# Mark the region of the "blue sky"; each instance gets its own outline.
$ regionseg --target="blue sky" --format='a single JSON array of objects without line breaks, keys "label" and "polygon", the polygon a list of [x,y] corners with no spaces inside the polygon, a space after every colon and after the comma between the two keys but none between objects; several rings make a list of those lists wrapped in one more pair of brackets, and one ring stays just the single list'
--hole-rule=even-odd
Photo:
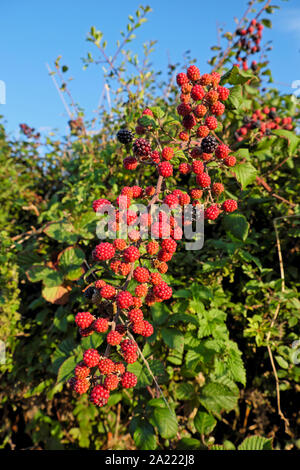
[{"label": "blue sky", "polygon": [[[142,0],[115,0],[111,2],[100,0],[69,0],[45,2],[38,0],[2,0],[0,8],[0,79],[6,83],[6,105],[0,105],[0,113],[5,117],[7,129],[13,134],[17,132],[19,123],[23,122],[46,133],[55,128],[62,132],[66,130],[68,117],[46,68],[45,63],[52,65],[58,55],[63,55],[62,63],[69,66],[73,80],[71,84],[72,95],[91,117],[98,104],[103,85],[101,67],[92,67],[83,72],[81,57],[94,47],[84,39],[92,25],[102,31],[109,44],[108,51],[113,52],[120,30],[125,28],[128,15],[135,11]],[[202,73],[208,70],[205,63],[211,55],[210,46],[216,43],[216,25],[218,21],[226,31],[233,31],[234,26],[233,17],[240,17],[246,7],[246,0],[214,0],[208,1],[190,0],[186,2],[179,0],[150,0],[142,4],[149,4],[153,10],[149,15],[149,21],[138,30],[136,40],[131,44],[134,50],[140,51],[142,43],[151,39],[158,41],[152,60],[155,70],[165,70],[169,56],[172,62],[182,61],[184,51],[190,49],[192,57],[196,57]],[[272,4],[279,4],[282,8],[269,17],[273,20],[273,30],[265,30],[265,39],[273,40],[273,50],[270,54],[271,64],[275,81],[283,92],[291,92],[291,83],[300,78],[299,60],[300,56],[300,0],[292,0],[285,2],[281,0],[274,0]]]}]

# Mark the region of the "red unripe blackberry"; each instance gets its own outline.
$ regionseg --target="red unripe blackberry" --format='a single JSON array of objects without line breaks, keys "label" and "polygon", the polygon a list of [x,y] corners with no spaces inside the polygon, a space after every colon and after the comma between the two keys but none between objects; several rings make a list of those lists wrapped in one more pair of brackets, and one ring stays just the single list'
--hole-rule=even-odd
[{"label": "red unripe blackberry", "polygon": [[168,161],[172,159],[174,155],[174,149],[169,147],[164,147],[162,150],[162,157],[163,159]]},{"label": "red unripe blackberry", "polygon": [[218,116],[222,115],[223,114],[225,110],[225,106],[222,102],[218,101],[217,102],[211,105],[210,107],[210,111],[214,114]]},{"label": "red unripe blackberry", "polygon": [[104,382],[104,386],[107,390],[111,391],[117,389],[117,388],[119,384],[119,380],[118,376],[114,374],[111,374],[106,377],[105,378]]},{"label": "red unripe blackberry", "polygon": [[153,327],[148,321],[144,320],[143,322],[144,326],[144,328],[141,334],[144,337],[149,337],[153,335],[154,331]]},{"label": "red unripe blackberry", "polygon": [[90,386],[90,382],[86,379],[79,379],[79,378],[74,381],[73,387],[72,387],[75,392],[81,395],[85,393],[86,393]]},{"label": "red unripe blackberry", "polygon": [[113,286],[109,285],[105,285],[105,286],[101,288],[100,293],[101,296],[106,299],[110,299],[114,298],[116,294],[116,290]]},{"label": "red unripe blackberry", "polygon": [[138,266],[133,272],[133,276],[136,281],[142,283],[146,283],[149,279],[150,274],[148,269],[144,267]]},{"label": "red unripe blackberry", "polygon": [[127,372],[124,373],[121,378],[121,383],[123,388],[132,388],[136,386],[137,382],[137,377],[132,373],[127,371]]},{"label": "red unripe blackberry", "polygon": [[106,375],[111,374],[114,370],[114,362],[110,359],[105,357],[101,359],[100,360],[98,366],[99,371],[104,375]]},{"label": "red unripe blackberry", "polygon": [[106,405],[109,398],[109,390],[104,387],[101,385],[97,385],[91,390],[90,400],[92,403],[100,407]]},{"label": "red unripe blackberry", "polygon": [[187,129],[192,129],[197,123],[195,116],[193,114],[189,114],[189,115],[183,117],[182,123],[184,128]]},{"label": "red unripe blackberry", "polygon": [[100,198],[102,199],[94,200],[92,206],[94,211],[96,212],[101,209],[101,207],[108,205],[110,206],[111,204],[111,202],[106,199]]},{"label": "red unripe blackberry", "polygon": [[95,283],[95,288],[99,290],[106,285],[106,282],[103,280],[97,280]]},{"label": "red unripe blackberry", "polygon": [[181,131],[178,136],[180,140],[184,141],[188,141],[189,140],[189,136],[187,132]]},{"label": "red unripe blackberry", "polygon": [[186,205],[190,203],[190,196],[186,193],[184,193],[179,196],[179,204],[182,206]]},{"label": "red unripe blackberry", "polygon": [[150,280],[153,285],[155,285],[160,284],[163,280],[160,273],[158,272],[154,272],[150,274]]},{"label": "red unripe blackberry", "polygon": [[133,144],[133,151],[136,155],[141,156],[148,156],[151,151],[151,147],[150,142],[143,138],[138,138],[140,139],[136,139]]},{"label": "red unripe blackberry", "polygon": [[206,73],[207,74],[203,74],[200,79],[200,84],[204,86],[210,85],[212,81],[212,79],[211,75]]},{"label": "red unripe blackberry", "polygon": [[115,248],[111,243],[105,242],[103,242],[98,245],[95,248],[94,253],[95,251],[95,256],[97,259],[102,261],[110,259],[115,255]]},{"label": "red unripe blackberry", "polygon": [[154,241],[150,241],[146,246],[147,253],[151,255],[152,255],[156,254],[159,250],[159,246],[158,242]]},{"label": "red unripe blackberry", "polygon": [[133,170],[137,168],[138,164],[138,162],[136,158],[132,157],[128,156],[130,157],[126,157],[123,161],[123,165],[125,169],[129,170]]},{"label": "red unripe blackberry", "polygon": [[[172,191],[172,194],[179,198],[179,197],[182,193],[183,192],[179,189],[176,189]],[[167,218],[166,219],[167,221]]]},{"label": "red unripe blackberry", "polygon": [[232,212],[236,210],[238,206],[236,201],[232,199],[229,199],[225,201],[224,202],[222,205],[222,209],[226,212]]},{"label": "red unripe blackberry", "polygon": [[201,198],[203,193],[203,191],[195,188],[190,190],[191,198],[196,200]]},{"label": "red unripe blackberry", "polygon": [[201,85],[196,85],[192,88],[191,93],[191,98],[196,101],[198,101],[202,100],[205,95],[205,91]]},{"label": "red unripe blackberry", "polygon": [[229,156],[224,159],[224,161],[225,165],[230,167],[235,165],[236,163],[236,158],[232,155],[227,155]]},{"label": "red unripe blackberry", "polygon": [[[137,298],[143,297],[147,294],[148,290],[148,286],[145,284],[141,284],[135,287],[135,294]],[[135,299],[134,297],[134,301],[141,300],[139,299]]]},{"label": "red unripe blackberry", "polygon": [[[133,323],[144,320],[143,319],[143,314],[142,310],[138,308],[134,308],[128,312],[128,319]],[[121,346],[122,348],[122,345]]]},{"label": "red unripe blackberry", "polygon": [[178,168],[180,173],[185,175],[191,172],[191,167],[188,163],[184,162],[182,163],[180,163]]},{"label": "red unripe blackberry", "polygon": [[161,299],[166,300],[172,297],[172,289],[167,283],[163,281],[163,282],[155,286],[154,285],[153,291],[155,295]]},{"label": "red unripe blackberry", "polygon": [[143,320],[139,320],[139,321],[134,322],[131,327],[133,332],[136,334],[141,334],[143,331],[144,327]]},{"label": "red unripe blackberry", "polygon": [[[122,335],[117,331],[111,331],[107,334],[107,338],[106,339],[108,344],[112,345],[113,346],[119,345],[122,340]],[[126,307],[121,307],[124,308]]]},{"label": "red unripe blackberry", "polygon": [[131,269],[131,265],[132,264],[128,263],[121,262],[118,269],[118,273],[123,276],[127,276],[129,273]]},{"label": "red unripe blackberry", "polygon": [[191,65],[187,70],[187,77],[192,81],[196,81],[200,79],[200,72],[197,66],[193,65]]},{"label": "red unripe blackberry", "polygon": [[204,165],[202,161],[198,160],[194,160],[192,163],[192,171],[197,175],[199,175],[203,173],[204,171]]},{"label": "red unripe blackberry", "polygon": [[203,174],[199,175],[196,176],[196,180],[197,184],[203,188],[205,188],[209,187],[211,183],[211,179],[209,175],[206,173],[201,173]]},{"label": "red unripe blackberry", "polygon": [[161,262],[157,265],[157,269],[161,274],[165,274],[168,270],[168,266],[166,262]]},{"label": "red unripe blackberry", "polygon": [[152,117],[153,117],[153,112],[148,108],[147,108],[143,110],[142,115],[148,115]]},{"label": "red unripe blackberry", "polygon": [[133,198],[140,198],[142,196],[143,190],[140,186],[135,185],[131,187],[131,188],[133,194]]},{"label": "red unripe blackberry", "polygon": [[93,324],[93,328],[96,332],[101,333],[103,333],[107,331],[108,327],[108,320],[105,318],[97,318]]},{"label": "red unripe blackberry", "polygon": [[214,194],[219,195],[224,191],[224,187],[222,183],[214,183],[212,186],[212,191]]},{"label": "red unripe blackberry", "polygon": [[173,253],[176,251],[177,247],[177,242],[171,238],[167,239],[163,239],[161,245],[163,250],[169,252],[169,253]]},{"label": "red unripe blackberry", "polygon": [[160,175],[167,178],[173,175],[173,168],[172,164],[166,161],[164,161],[158,165],[158,170]]},{"label": "red unripe blackberry", "polygon": [[181,91],[183,95],[189,95],[190,92],[192,88],[192,85],[190,83],[186,83],[181,86]]},{"label": "red unripe blackberry", "polygon": [[218,122],[216,118],[213,116],[208,116],[205,121],[206,126],[211,130],[215,130],[218,126]]},{"label": "red unripe blackberry", "polygon": [[155,193],[155,187],[153,186],[149,186],[147,187],[146,187],[145,191],[146,195],[150,197],[154,195]]},{"label": "red unripe blackberry", "polygon": [[202,125],[204,126],[199,126],[197,129],[197,137],[202,138],[203,138],[209,135],[210,131],[210,129],[206,126]]},{"label": "red unripe blackberry", "polygon": [[132,231],[128,232],[128,237],[130,240],[135,242],[139,240],[140,238],[140,232],[137,230],[130,230]]},{"label": "red unripe blackberry", "polygon": [[126,222],[128,226],[132,225],[136,222],[138,217],[136,212],[132,210],[128,209],[126,213]]},{"label": "red unripe blackberry", "polygon": [[212,72],[211,75],[212,85],[215,87],[217,87],[221,79],[221,75],[217,72]]},{"label": "red unripe blackberry", "polygon": [[169,194],[163,199],[164,204],[168,205],[171,209],[177,207],[179,203],[178,197],[177,197],[173,194]]},{"label": "red unripe blackberry", "polygon": [[192,110],[190,104],[186,103],[181,103],[181,104],[177,106],[177,113],[181,116],[186,116],[190,114]]},{"label": "red unripe blackberry", "polygon": [[126,248],[127,244],[126,240],[122,239],[115,239],[113,242],[114,247],[118,250],[121,251],[122,251]]},{"label": "red unripe blackberry", "polygon": [[125,339],[121,344],[121,349],[123,353],[136,353],[137,349],[138,349],[138,345],[137,344],[134,340],[130,339]]},{"label": "red unripe blackberry", "polygon": [[230,92],[230,90],[229,89],[225,87],[219,86],[217,89],[219,95],[219,99],[222,101],[224,101],[228,99]]},{"label": "red unripe blackberry", "polygon": [[218,101],[219,96],[217,91],[213,90],[211,90],[205,94],[205,97],[206,101],[212,104]]},{"label": "red unripe blackberry", "polygon": [[131,199],[126,195],[119,195],[116,200],[116,204],[119,208],[121,210],[125,210],[130,207],[131,203]]},{"label": "red unripe blackberry", "polygon": [[80,312],[76,314],[75,321],[78,327],[84,329],[88,328],[93,322],[95,319],[95,317],[89,312]]},{"label": "red unripe blackberry", "polygon": [[125,261],[129,263],[131,263],[139,259],[140,255],[139,249],[137,247],[133,246],[130,246],[124,250],[123,255]]},{"label": "red unripe blackberry", "polygon": [[117,296],[117,302],[118,306],[122,309],[127,309],[131,306],[133,305],[133,299],[131,294],[127,291],[121,291]]},{"label": "red unripe blackberry", "polygon": [[114,366],[114,372],[120,374],[120,375],[124,374],[125,370],[125,367],[123,363],[119,362],[114,364],[115,368]]},{"label": "red unripe blackberry", "polygon": [[220,213],[220,211],[217,205],[213,205],[209,207],[204,211],[204,215],[205,219],[214,220],[217,218]]},{"label": "red unripe blackberry", "polygon": [[207,107],[201,104],[199,104],[199,106],[198,104],[194,110],[194,114],[198,117],[202,117],[206,115],[204,114],[206,114],[208,109],[207,108]]},{"label": "red unripe blackberry", "polygon": [[77,379],[85,379],[89,376],[90,372],[90,370],[85,364],[82,360],[80,363],[76,365],[75,370],[75,375]]},{"label": "red unripe blackberry", "polygon": [[176,77],[176,81],[179,86],[181,86],[189,82],[188,76],[184,73],[178,73]]},{"label": "red unripe blackberry", "polygon": [[124,352],[123,354],[123,358],[128,364],[132,364],[136,362],[138,358],[138,357],[137,353],[133,352]]},{"label": "red unripe blackberry", "polygon": [[121,195],[127,196],[130,200],[133,196],[133,192],[131,187],[127,186],[123,187],[121,191]]},{"label": "red unripe blackberry", "polygon": [[[181,227],[176,227],[172,229],[171,233],[171,237],[175,239],[175,240],[179,240],[182,239],[183,233]],[[162,272],[159,268],[157,269],[161,272]]]},{"label": "red unripe blackberry", "polygon": [[155,164],[156,162],[156,164],[160,162],[161,158],[160,157],[160,153],[157,151],[153,151],[152,153],[151,151],[150,157]]},{"label": "red unripe blackberry", "polygon": [[98,365],[100,358],[100,356],[97,350],[95,349],[89,349],[85,351],[83,355],[83,360],[85,364],[89,367],[94,367]]},{"label": "red unripe blackberry", "polygon": [[216,157],[220,159],[225,159],[228,155],[230,151],[230,148],[224,144],[221,144],[216,148],[215,153]]},{"label": "red unripe blackberry", "polygon": [[163,250],[160,250],[157,256],[158,260],[161,261],[167,262],[171,260],[173,256],[173,253],[167,251],[162,249]]}]

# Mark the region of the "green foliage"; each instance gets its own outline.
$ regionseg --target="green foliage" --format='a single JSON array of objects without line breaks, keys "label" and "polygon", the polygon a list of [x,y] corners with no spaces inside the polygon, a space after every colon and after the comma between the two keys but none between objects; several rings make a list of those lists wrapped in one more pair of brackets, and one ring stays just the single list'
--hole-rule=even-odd
[{"label": "green foliage", "polygon": [[[111,109],[100,107],[98,121],[84,121],[84,132],[72,132],[64,138],[49,136],[39,142],[29,138],[11,139],[0,125],[1,204],[0,227],[1,232],[0,263],[1,285],[0,304],[1,310],[0,333],[6,344],[6,364],[0,364],[2,375],[0,397],[3,413],[1,424],[2,447],[11,448],[15,438],[12,430],[19,415],[26,430],[19,428],[21,447],[56,449],[138,448],[147,450],[162,449],[205,449],[272,450],[272,440],[256,435],[242,440],[252,425],[260,435],[271,435],[283,426],[276,412],[276,390],[266,346],[271,345],[280,381],[282,407],[291,421],[291,432],[287,446],[297,446],[293,412],[300,373],[292,344],[299,339],[299,267],[297,239],[299,231],[299,137],[292,131],[278,129],[260,139],[256,130],[241,144],[232,137],[246,115],[263,106],[276,107],[281,115],[297,120],[300,112],[292,96],[279,94],[275,88],[260,92],[261,76],[231,66],[229,59],[218,68],[223,75],[222,84],[232,84],[228,110],[215,134],[233,149],[238,164],[222,176],[228,198],[239,200],[239,211],[206,225],[204,248],[197,253],[180,248],[165,277],[173,287],[174,297],[166,304],[156,304],[148,310],[155,329],[155,338],[139,344],[151,370],[140,360],[127,368],[138,376],[136,391],[125,390],[112,393],[108,405],[100,410],[90,405],[86,397],[75,397],[65,384],[86,348],[101,346],[104,336],[97,334],[78,340],[74,326],[74,316],[79,307],[94,311],[82,292],[92,281],[93,271],[106,278],[106,272],[98,265],[89,270],[90,254],[97,242],[96,233],[97,218],[91,208],[92,201],[99,197],[116,198],[122,185],[132,185],[132,175],[122,169],[122,160],[126,154],[114,137],[118,129],[125,125],[132,130],[143,109],[149,105],[155,117],[144,116],[142,123],[155,131],[162,129],[175,139],[180,125],[174,110],[177,98],[169,75],[165,84],[149,67],[149,56],[154,43],[144,44],[144,57],[140,59],[128,49],[134,34],[146,19],[150,7],[140,7],[130,19],[104,76],[112,95]],[[103,52],[107,46],[101,32],[92,26],[88,39],[103,59]],[[286,288],[282,288],[273,222],[275,218],[283,257]],[[136,171],[135,180],[143,187],[154,183],[154,171],[150,168],[143,173]],[[287,436],[280,432],[276,439],[276,447],[285,448]],[[84,62],[85,68],[99,61],[89,53]],[[178,151],[175,158],[184,161],[184,152]],[[262,178],[272,191],[260,184],[257,178]],[[65,75],[69,69],[64,65],[60,69]],[[55,73],[59,73],[60,62],[58,58]],[[272,320],[279,305],[278,316]]]}]

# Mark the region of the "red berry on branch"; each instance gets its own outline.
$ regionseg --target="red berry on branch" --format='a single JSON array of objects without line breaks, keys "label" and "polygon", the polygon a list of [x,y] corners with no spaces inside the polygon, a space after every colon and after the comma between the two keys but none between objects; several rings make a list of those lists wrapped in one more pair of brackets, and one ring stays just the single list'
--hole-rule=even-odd
[{"label": "red berry on branch", "polygon": [[76,314],[75,321],[78,327],[84,329],[88,328],[93,322],[95,319],[95,317],[89,312],[80,312]]},{"label": "red berry on branch", "polygon": [[201,175],[197,175],[196,180],[197,184],[203,188],[205,188],[209,187],[211,183],[211,179],[209,175],[206,173],[202,173]]},{"label": "red berry on branch", "polygon": [[[107,338],[106,339],[108,344],[112,345],[113,346],[119,345],[122,340],[122,335],[117,331],[111,331],[107,334]],[[128,308],[126,307],[121,307],[124,308]],[[118,302],[118,297],[117,300]]]},{"label": "red berry on branch", "polygon": [[98,368],[101,373],[101,374],[106,375],[111,374],[114,370],[114,362],[110,359],[106,357],[99,360]]},{"label": "red berry on branch", "polygon": [[192,81],[196,81],[200,79],[200,72],[197,66],[193,65],[191,65],[187,70],[187,77]]},{"label": "red berry on branch", "polygon": [[100,407],[106,405],[109,398],[109,392],[106,388],[101,385],[97,385],[91,390],[90,400],[92,403]]},{"label": "red berry on branch", "polygon": [[100,358],[100,356],[97,350],[95,349],[89,349],[85,351],[83,355],[83,360],[85,364],[89,367],[94,367],[98,365]]},{"label": "red berry on branch", "polygon": [[117,296],[117,302],[118,306],[122,309],[127,309],[131,306],[133,305],[133,299],[131,294],[127,291],[121,291]]},{"label": "red berry on branch", "polygon": [[166,178],[172,176],[173,174],[173,168],[172,164],[166,161],[164,161],[158,165],[158,170],[160,175]]},{"label": "red berry on branch", "polygon": [[229,199],[225,201],[224,202],[222,205],[222,209],[226,212],[232,212],[236,210],[238,206],[236,201],[232,199]]},{"label": "red berry on branch", "polygon": [[112,258],[115,254],[115,248],[111,243],[105,242],[103,242],[98,245],[95,248],[94,252],[95,258],[101,261],[107,260]]},{"label": "red berry on branch", "polygon": [[96,332],[101,333],[103,333],[107,331],[108,329],[108,320],[105,318],[97,318],[93,324],[93,328]]},{"label": "red berry on branch", "polygon": [[136,386],[137,382],[137,378],[134,373],[129,372],[125,372],[122,376],[121,379],[122,387],[125,388],[132,388]]}]

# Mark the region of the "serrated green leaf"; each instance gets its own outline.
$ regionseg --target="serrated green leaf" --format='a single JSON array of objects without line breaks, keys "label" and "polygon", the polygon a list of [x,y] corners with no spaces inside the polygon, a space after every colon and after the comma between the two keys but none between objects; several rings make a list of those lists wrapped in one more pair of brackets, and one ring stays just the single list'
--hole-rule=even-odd
[{"label": "serrated green leaf", "polygon": [[228,214],[223,218],[223,222],[226,230],[236,238],[239,240],[244,241],[247,239],[249,228],[249,224],[246,219],[242,214],[234,213],[230,214]]},{"label": "serrated green leaf", "polygon": [[252,436],[247,438],[238,446],[238,450],[273,450],[272,444],[273,440],[272,438],[269,439],[264,437],[256,436]]},{"label": "serrated green leaf", "polygon": [[207,434],[211,433],[215,426],[217,422],[215,418],[212,415],[202,411],[198,411],[194,419],[194,424],[197,431],[201,434],[207,435]]}]

